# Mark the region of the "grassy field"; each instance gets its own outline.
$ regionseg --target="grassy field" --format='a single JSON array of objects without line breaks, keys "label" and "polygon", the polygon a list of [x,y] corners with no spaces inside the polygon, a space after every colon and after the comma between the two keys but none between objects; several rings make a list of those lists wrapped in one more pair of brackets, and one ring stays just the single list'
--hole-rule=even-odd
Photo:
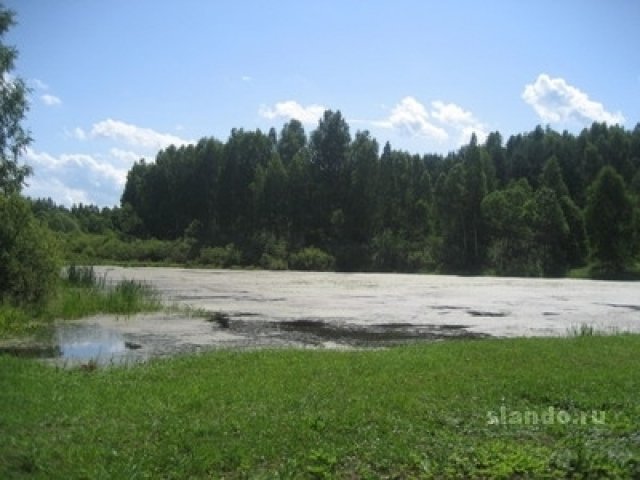
[{"label": "grassy field", "polygon": [[640,360],[640,336],[623,335],[546,339],[456,341],[375,351],[330,351],[288,350],[226,351],[154,361],[140,366],[89,371],[56,369],[36,362],[0,356],[0,478],[496,478],[637,478],[640,474]]}]

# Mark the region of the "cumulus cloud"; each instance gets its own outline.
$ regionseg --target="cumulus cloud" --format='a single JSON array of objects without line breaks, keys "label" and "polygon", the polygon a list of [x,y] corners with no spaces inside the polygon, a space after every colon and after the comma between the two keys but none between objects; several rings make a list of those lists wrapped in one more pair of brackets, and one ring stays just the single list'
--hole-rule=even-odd
[{"label": "cumulus cloud", "polygon": [[[62,104],[62,100],[57,96],[48,92],[50,88],[48,84],[39,79],[35,78],[28,81],[29,85],[36,90],[41,92],[41,95],[39,96],[40,100],[44,105],[49,107],[58,106]],[[4,79],[5,82],[13,82],[13,78],[10,76],[6,76]]]},{"label": "cumulus cloud", "polygon": [[324,106],[316,104],[312,104],[305,107],[297,102],[292,100],[287,101],[276,103],[275,106],[271,107],[262,106],[259,111],[260,115],[268,119],[274,119],[278,118],[289,119],[296,119],[305,124],[315,124],[323,114],[326,109]]},{"label": "cumulus cloud", "polygon": [[73,138],[83,141],[84,140],[86,140],[87,136],[85,131],[81,128],[76,126],[70,134]]},{"label": "cumulus cloud", "polygon": [[28,148],[25,153],[25,161],[34,168],[34,175],[29,178],[25,193],[33,197],[50,197],[55,201],[69,206],[75,203],[91,203],[99,205],[113,205],[117,204],[126,180],[127,172],[133,162],[128,162],[132,157],[124,151],[112,151],[107,155],[92,155],[75,153],[55,155]]},{"label": "cumulus cloud", "polygon": [[[50,197],[56,202],[68,205],[75,203],[91,203],[101,206],[112,206],[118,204],[129,170],[134,163],[142,158],[152,160],[157,151],[170,145],[182,146],[193,142],[171,134],[161,133],[154,130],[111,119],[108,119],[94,124],[89,130],[78,127],[64,131],[67,138],[83,141],[83,148],[92,147],[93,153],[68,153],[54,154],[29,148],[25,152],[24,161],[33,167],[34,175],[29,178],[29,184],[25,189],[26,194],[35,197]],[[94,140],[98,138],[106,138],[112,141],[106,148]]]},{"label": "cumulus cloud", "polygon": [[34,178],[30,178],[27,187],[24,189],[26,194],[34,198],[51,198],[57,203],[69,207],[75,204],[89,204],[94,203],[90,199],[87,191],[81,189],[68,187],[57,178],[43,179],[38,177]]},{"label": "cumulus cloud", "polygon": [[58,97],[54,95],[48,94],[44,94],[40,96],[41,101],[47,106],[57,106],[62,104],[62,100]]},{"label": "cumulus cloud", "polygon": [[453,103],[445,103],[441,101],[435,101],[431,104],[433,108],[432,113],[433,118],[437,120],[442,124],[452,128],[455,131],[459,133],[459,143],[461,144],[469,141],[472,134],[475,133],[479,142],[483,142],[488,135],[488,127],[475,117],[472,112],[465,110],[461,107]]},{"label": "cumulus cloud", "polygon": [[479,142],[483,142],[488,135],[489,127],[479,119],[471,112],[456,104],[439,100],[433,101],[426,105],[412,96],[406,96],[390,110],[388,117],[382,120],[367,122],[377,127],[394,130],[407,137],[435,141],[442,148],[456,148],[470,141],[471,135],[475,133]]},{"label": "cumulus cloud", "polygon": [[157,132],[151,129],[138,126],[109,118],[93,125],[90,134],[93,137],[102,137],[125,142],[130,145],[159,150],[167,147],[170,145],[180,146],[195,143],[191,140],[186,140],[172,134]]},{"label": "cumulus cloud", "polygon": [[101,179],[114,183],[120,186],[124,186],[126,179],[127,169],[114,167],[110,162],[98,159],[91,155],[83,154],[63,154],[55,156],[45,152],[38,152],[28,147],[25,156],[27,163],[33,166],[37,173],[37,167],[41,167],[39,171],[58,172],[62,172],[72,170],[85,170],[97,183]]},{"label": "cumulus cloud", "polygon": [[41,90],[48,90],[49,86],[44,82],[39,79],[35,78],[31,80],[31,84],[32,84],[34,88]]},{"label": "cumulus cloud", "polygon": [[622,124],[625,120],[621,112],[612,113],[606,110],[602,103],[590,99],[586,93],[569,84],[562,78],[553,78],[546,74],[540,74],[534,83],[526,85],[522,95],[523,100],[533,108],[541,119],[546,122],[555,123],[570,121],[576,121],[581,124],[587,125],[595,121],[613,124]]},{"label": "cumulus cloud", "polygon": [[430,120],[430,116],[426,107],[412,96],[407,96],[400,101],[392,110],[388,118],[382,121],[372,122],[377,126],[385,128],[397,129],[408,136],[429,138],[441,142],[446,141],[449,137],[448,133],[442,128],[433,124]]},{"label": "cumulus cloud", "polygon": [[112,148],[108,151],[112,157],[119,160],[119,161],[128,165],[131,165],[141,159],[147,157],[138,153],[126,150],[116,148]]}]

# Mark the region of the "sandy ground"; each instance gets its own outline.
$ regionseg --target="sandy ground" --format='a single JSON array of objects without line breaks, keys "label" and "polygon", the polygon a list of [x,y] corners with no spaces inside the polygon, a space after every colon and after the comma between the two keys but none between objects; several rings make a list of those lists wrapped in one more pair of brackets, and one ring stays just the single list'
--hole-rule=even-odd
[{"label": "sandy ground", "polygon": [[321,321],[331,325],[349,325],[366,327],[384,324],[409,324],[417,326],[463,327],[469,332],[501,337],[566,335],[572,329],[587,324],[603,331],[627,331],[640,332],[640,284],[632,282],[611,282],[565,279],[534,279],[393,274],[359,274],[295,272],[204,270],[169,268],[139,268],[99,267],[98,272],[112,281],[124,278],[147,281],[160,291],[166,302],[229,314],[230,318],[269,322],[306,321]]}]

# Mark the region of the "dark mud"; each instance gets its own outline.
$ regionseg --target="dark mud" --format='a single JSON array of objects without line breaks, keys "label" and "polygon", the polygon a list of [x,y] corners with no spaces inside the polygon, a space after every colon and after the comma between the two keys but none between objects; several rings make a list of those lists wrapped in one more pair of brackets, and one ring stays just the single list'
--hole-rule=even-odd
[{"label": "dark mud", "polygon": [[270,338],[276,343],[298,343],[308,346],[326,346],[327,342],[335,346],[364,348],[371,347],[377,348],[414,343],[454,339],[486,338],[490,335],[468,331],[466,325],[440,325],[400,323],[379,324],[367,325],[345,323],[338,320],[330,321],[311,318],[286,321],[270,322],[232,318],[224,314],[219,314],[215,322],[218,326],[236,334],[248,337],[262,338],[266,337]]}]

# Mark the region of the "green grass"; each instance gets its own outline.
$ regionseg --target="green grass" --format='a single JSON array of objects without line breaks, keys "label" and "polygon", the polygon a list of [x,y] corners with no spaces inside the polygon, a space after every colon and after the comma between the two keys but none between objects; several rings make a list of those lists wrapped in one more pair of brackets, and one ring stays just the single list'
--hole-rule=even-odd
[{"label": "green grass", "polygon": [[[546,339],[491,340],[447,342],[377,351],[227,351],[155,361],[141,366],[87,371],[56,369],[32,361],[0,356],[0,478],[543,478],[631,478],[640,476],[640,396],[640,336],[621,335]],[[604,411],[604,423],[568,424],[487,424],[496,414],[532,411],[542,414],[552,409],[574,416]]]},{"label": "green grass", "polygon": [[150,286],[144,283],[128,280],[123,280],[113,285],[107,285],[105,279],[96,276],[92,267],[80,267],[70,266],[59,282],[55,291],[43,305],[26,307],[0,303],[0,338],[9,336],[29,334],[55,319],[74,319],[99,313],[105,313],[121,315],[128,315],[140,312],[157,310],[162,307],[160,298]]}]

